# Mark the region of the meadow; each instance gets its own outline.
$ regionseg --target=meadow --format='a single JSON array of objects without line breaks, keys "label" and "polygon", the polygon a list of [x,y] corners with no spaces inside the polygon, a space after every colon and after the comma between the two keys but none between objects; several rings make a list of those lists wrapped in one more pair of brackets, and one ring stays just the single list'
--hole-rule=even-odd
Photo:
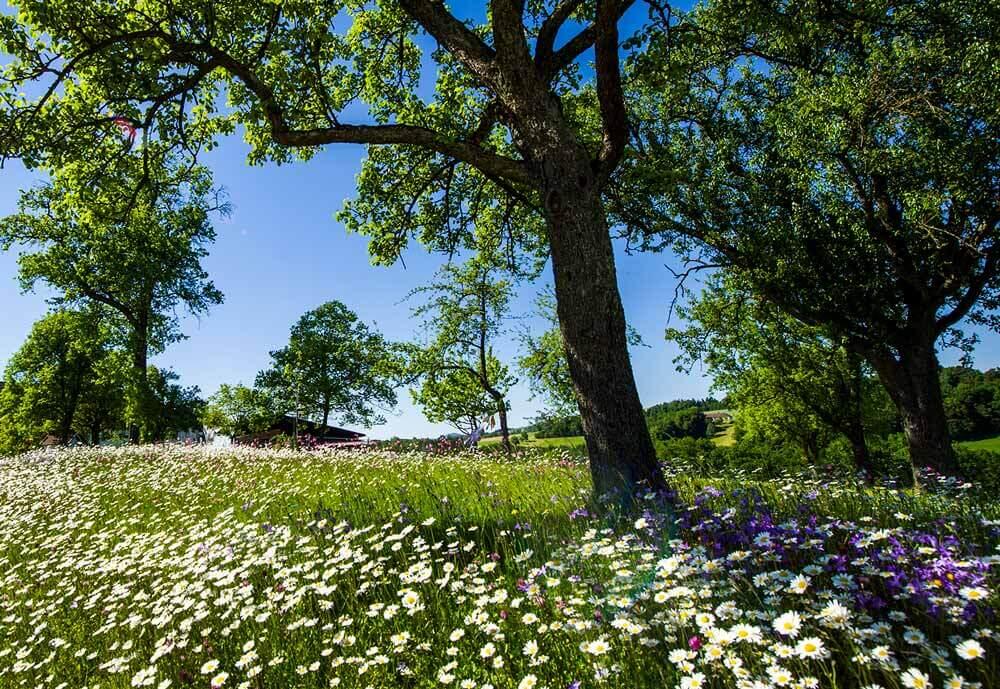
[{"label": "meadow", "polygon": [[953,483],[920,494],[841,481],[713,479],[674,466],[675,497],[643,496],[638,512],[623,515],[590,499],[588,467],[567,450],[521,450],[512,459],[490,453],[365,450],[291,451],[142,446],[133,448],[44,451],[0,460],[0,687],[109,688],[460,687],[464,689],[581,689],[585,687],[908,687],[990,687],[1000,668],[996,621],[1000,505]]}]

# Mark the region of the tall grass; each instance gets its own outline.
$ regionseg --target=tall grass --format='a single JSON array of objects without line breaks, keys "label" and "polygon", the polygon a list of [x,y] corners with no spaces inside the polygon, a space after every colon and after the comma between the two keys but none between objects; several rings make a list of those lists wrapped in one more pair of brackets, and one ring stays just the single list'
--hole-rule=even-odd
[{"label": "tall grass", "polygon": [[[148,447],[35,453],[0,462],[0,687],[420,687],[443,686],[511,688],[737,686],[903,686],[908,670],[925,673],[938,687],[953,675],[982,682],[1000,670],[989,607],[995,596],[994,560],[1000,508],[988,499],[867,489],[845,484],[674,476],[677,508],[644,498],[645,512],[624,520],[602,516],[590,499],[588,467],[568,452],[530,450],[514,456],[371,451],[312,452]],[[941,586],[925,597],[878,581],[889,567],[883,546],[895,538],[901,575],[915,592],[940,571]],[[778,634],[771,623],[789,611],[801,616],[801,632],[794,638]],[[958,658],[960,642],[974,642],[987,653],[981,660]],[[830,568],[831,558],[843,548],[868,561]],[[872,608],[858,594],[868,590],[886,596],[886,608]],[[851,611],[846,622],[827,613],[835,600]],[[819,640],[822,651],[795,650],[805,638]],[[797,576],[810,579],[805,592],[792,592]],[[925,636],[919,645],[907,641],[908,628]],[[885,646],[893,662],[868,657]],[[783,546],[757,543],[765,532]],[[939,534],[943,540],[925,546],[925,534]]]}]

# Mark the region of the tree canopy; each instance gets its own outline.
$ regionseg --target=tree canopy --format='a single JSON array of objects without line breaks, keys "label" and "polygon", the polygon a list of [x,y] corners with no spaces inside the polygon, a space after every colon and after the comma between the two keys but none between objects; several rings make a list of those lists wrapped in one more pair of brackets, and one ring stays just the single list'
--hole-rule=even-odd
[{"label": "tree canopy", "polygon": [[1000,16],[980,4],[961,0],[798,3],[716,0],[699,7],[673,31],[654,31],[649,48],[636,62],[637,152],[626,165],[615,193],[616,216],[649,246],[671,244],[686,254],[691,268],[723,265],[738,273],[754,291],[807,325],[824,328],[872,365],[898,405],[915,462],[951,471],[954,463],[937,385],[935,345],[965,319],[996,328],[995,308],[1000,304],[1000,245],[996,241],[1000,210],[1000,95],[994,87],[1000,43]]},{"label": "tree canopy", "polygon": [[[16,16],[0,16],[0,47],[12,56],[0,80],[0,154],[50,169],[92,155],[94,135],[113,140],[121,125],[133,129],[145,144],[154,141],[192,157],[239,126],[251,147],[250,162],[311,157],[320,146],[340,143],[369,144],[369,157],[360,176],[359,195],[344,208],[345,224],[370,236],[373,256],[380,262],[395,260],[412,235],[448,253],[475,245],[485,236],[518,266],[517,252],[551,258],[561,326],[598,492],[666,487],[646,427],[630,363],[604,194],[625,153],[629,130],[620,51],[620,21],[632,0],[494,1],[484,16],[465,21],[436,0],[391,0],[374,4],[345,0],[295,3],[199,2],[192,0],[133,0],[124,3],[18,0]],[[98,148],[100,165],[111,165],[129,154]],[[161,150],[144,145],[141,157],[148,160]],[[593,54],[592,68],[580,67]]]},{"label": "tree canopy", "polygon": [[107,324],[100,316],[99,307],[85,311],[63,310],[53,311],[34,324],[25,342],[9,361],[4,376],[4,384],[0,393],[0,445],[4,451],[25,450],[51,433],[63,443],[69,442],[75,430],[78,411],[93,392],[99,366],[110,355],[111,345]]},{"label": "tree canopy", "polygon": [[330,301],[304,314],[291,329],[289,344],[271,353],[272,365],[258,375],[256,385],[270,394],[289,413],[294,413],[328,424],[331,414],[344,423],[361,424],[368,427],[385,422],[384,412],[394,407],[397,401],[395,387],[401,375],[402,362],[397,347],[387,342],[377,330],[361,321],[356,314],[339,301]]},{"label": "tree canopy", "polygon": [[[154,410],[148,407],[147,370],[149,354],[182,337],[177,322],[178,307],[198,316],[224,299],[209,278],[201,263],[216,235],[211,222],[212,213],[229,210],[213,188],[207,168],[185,166],[176,160],[161,161],[162,165],[150,168],[138,157],[128,157],[109,170],[99,168],[99,157],[67,162],[54,171],[50,181],[22,192],[17,212],[0,220],[0,246],[6,249],[16,246],[26,249],[19,256],[19,278],[24,289],[32,289],[40,280],[58,292],[55,303],[68,305],[99,304],[116,312],[123,327],[121,339],[128,343],[133,365],[133,441]],[[136,188],[132,180],[145,176],[146,185]]]}]

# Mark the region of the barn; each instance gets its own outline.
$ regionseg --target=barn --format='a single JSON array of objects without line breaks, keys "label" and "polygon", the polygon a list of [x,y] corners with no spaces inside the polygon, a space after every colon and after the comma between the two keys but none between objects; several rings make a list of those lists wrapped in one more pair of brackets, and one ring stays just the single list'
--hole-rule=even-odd
[{"label": "barn", "polygon": [[292,415],[285,415],[272,424],[267,430],[251,434],[234,437],[233,442],[239,444],[255,444],[266,443],[279,436],[293,436],[297,430],[299,436],[309,436],[320,442],[327,443],[352,443],[363,442],[365,434],[359,432],[324,424],[301,418],[296,421],[296,417]]}]

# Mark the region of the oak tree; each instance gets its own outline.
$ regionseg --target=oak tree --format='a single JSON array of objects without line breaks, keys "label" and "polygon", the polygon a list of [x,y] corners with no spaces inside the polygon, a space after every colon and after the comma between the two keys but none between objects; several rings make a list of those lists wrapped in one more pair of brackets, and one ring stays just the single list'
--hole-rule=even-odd
[{"label": "oak tree", "polygon": [[[143,157],[127,157],[110,169],[100,169],[97,158],[67,162],[52,174],[51,180],[22,192],[17,212],[0,220],[0,245],[5,249],[19,247],[19,279],[24,289],[31,289],[40,281],[58,292],[54,302],[67,305],[100,304],[120,316],[131,357],[133,415],[130,440],[138,442],[140,427],[151,409],[147,377],[149,355],[181,337],[177,320],[178,307],[198,316],[222,301],[222,295],[209,279],[201,263],[215,237],[211,214],[228,210],[213,189],[207,169],[170,162],[154,169],[145,168]],[[136,189],[131,180],[145,175],[147,183]]]},{"label": "oak tree", "polygon": [[376,260],[394,261],[411,235],[449,251],[469,245],[469,231],[491,232],[514,250],[543,248],[551,257],[560,323],[597,491],[664,486],[633,378],[604,195],[624,155],[629,130],[620,54],[620,22],[633,0],[491,0],[484,19],[465,21],[436,0],[264,2],[172,0],[70,2],[66,0],[17,0],[18,17],[0,17],[0,43],[13,60],[3,68],[0,114],[0,147],[32,164],[54,166],[91,148],[95,135],[112,136],[123,120],[143,138],[175,143],[193,154],[241,126],[255,162],[308,157],[327,144],[362,144],[370,146],[357,197],[343,211],[347,227],[370,234]]},{"label": "oak tree", "polygon": [[368,427],[385,422],[383,412],[395,406],[397,399],[395,390],[400,364],[395,348],[374,327],[362,322],[356,314],[339,301],[330,301],[303,314],[291,329],[288,346],[271,352],[272,364],[257,376],[256,386],[281,401],[286,411],[314,419],[326,426],[332,413],[343,423],[358,424]]},{"label": "oak tree", "polygon": [[958,336],[953,329],[965,320],[996,329],[1000,293],[1000,92],[996,87],[996,66],[1000,48],[1000,15],[984,4],[959,0],[899,0],[808,2],[711,0],[671,30],[654,31],[650,47],[636,63],[636,155],[626,164],[614,197],[618,217],[651,245],[672,244],[696,263],[727,266],[757,294],[806,324],[825,329],[876,371],[900,412],[913,464],[946,472],[956,471],[938,380],[937,348]]}]

